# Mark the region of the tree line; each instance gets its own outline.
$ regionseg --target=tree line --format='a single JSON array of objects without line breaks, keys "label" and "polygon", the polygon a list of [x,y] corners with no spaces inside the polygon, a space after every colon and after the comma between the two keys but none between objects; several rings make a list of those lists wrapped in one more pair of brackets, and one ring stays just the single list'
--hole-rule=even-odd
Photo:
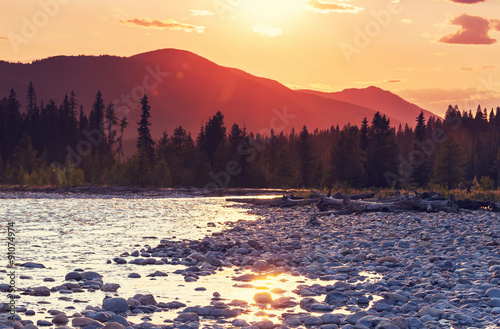
[{"label": "tree line", "polygon": [[87,116],[73,91],[58,104],[52,99],[46,103],[38,102],[34,86],[30,82],[26,97],[26,105],[23,109],[14,90],[0,101],[0,184],[39,186],[49,185],[72,186],[92,184],[173,187],[223,188],[228,187],[347,187],[362,188],[383,187],[410,188],[440,186],[451,188],[466,188],[472,186],[487,189],[495,188],[500,185],[500,107],[490,111],[479,106],[474,114],[450,105],[443,120],[437,117],[425,118],[422,112],[416,119],[416,127],[400,126],[395,130],[386,116],[378,111],[369,121],[367,117],[359,125],[333,126],[329,129],[309,131],[305,125],[298,132],[293,127],[289,133],[270,131],[269,136],[248,132],[245,127],[235,123],[227,129],[222,112],[217,112],[202,125],[194,138],[182,125],[154,140],[150,134],[151,116],[147,94],[141,100],[141,118],[137,125],[136,151],[132,157],[124,158],[124,132],[129,124],[126,114],[119,119],[112,103],[106,104],[100,91],[96,95],[90,112]]}]

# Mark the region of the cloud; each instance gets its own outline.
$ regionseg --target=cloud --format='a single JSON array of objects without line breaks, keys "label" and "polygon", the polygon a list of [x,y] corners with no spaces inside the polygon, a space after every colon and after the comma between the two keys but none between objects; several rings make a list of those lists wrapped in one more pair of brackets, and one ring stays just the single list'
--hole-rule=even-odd
[{"label": "cloud", "polygon": [[484,66],[470,67],[460,67],[460,70],[467,71],[469,72],[476,71],[491,70],[495,68],[495,66],[489,65],[482,65]]},{"label": "cloud", "polygon": [[379,84],[388,83],[392,84],[397,83],[407,82],[409,80],[401,79],[385,79],[387,80],[371,81],[362,81],[354,82],[354,84],[363,84],[374,85]]},{"label": "cloud", "polygon": [[487,0],[449,0],[455,3],[464,4],[472,4],[484,2]]},{"label": "cloud", "polygon": [[208,10],[198,10],[192,9],[191,11],[191,15],[194,16],[211,16],[215,15],[214,13]]},{"label": "cloud", "polygon": [[10,38],[6,37],[0,35],[0,40],[6,40],[4,41],[10,40],[8,39]]},{"label": "cloud", "polygon": [[265,36],[272,37],[276,37],[282,34],[282,30],[281,28],[269,26],[265,24],[259,24],[261,25],[256,25],[251,28],[253,32],[258,33]]},{"label": "cloud", "polygon": [[205,26],[197,26],[189,24],[183,23],[178,22],[172,19],[162,20],[164,21],[156,20],[139,19],[135,19],[125,20],[120,20],[120,23],[138,26],[148,28],[164,29],[177,30],[182,30],[186,32],[190,32],[194,31],[200,33],[204,32]]},{"label": "cloud", "polygon": [[442,43],[455,44],[478,45],[489,45],[495,43],[497,40],[490,37],[489,34],[490,30],[500,30],[500,20],[489,20],[485,18],[477,16],[471,16],[463,13],[461,16],[455,17],[449,24],[461,26],[461,29],[454,34],[447,35],[438,40]]},{"label": "cloud", "polygon": [[327,14],[338,12],[358,13],[362,11],[364,8],[354,6],[345,2],[328,0],[308,0],[307,8],[311,10],[316,13]]}]

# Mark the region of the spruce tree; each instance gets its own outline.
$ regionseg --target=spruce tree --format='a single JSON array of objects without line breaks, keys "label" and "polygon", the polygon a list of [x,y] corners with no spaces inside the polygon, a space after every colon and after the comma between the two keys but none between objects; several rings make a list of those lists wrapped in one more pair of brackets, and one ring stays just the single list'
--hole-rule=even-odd
[{"label": "spruce tree", "polygon": [[386,179],[387,175],[395,175],[397,172],[398,147],[395,141],[395,134],[394,129],[390,127],[390,120],[384,115],[382,116],[378,111],[374,116],[368,134],[367,158],[366,165],[367,182],[368,186],[383,187],[388,186],[391,182]]},{"label": "spruce tree", "polygon": [[434,173],[434,179],[439,183],[445,185],[449,188],[453,188],[463,181],[465,174],[465,158],[461,146],[450,137],[440,146],[435,164]]},{"label": "spruce tree", "polygon": [[411,178],[412,182],[416,184],[421,187],[423,187],[428,183],[430,176],[430,170],[429,155],[424,153],[422,150],[422,146],[426,139],[426,121],[422,110],[417,117],[417,125],[415,129],[415,138],[413,146],[413,158],[409,160],[412,162],[413,160],[413,172]]},{"label": "spruce tree", "polygon": [[[149,120],[151,116],[150,113],[150,107],[148,102],[148,98],[146,93],[140,101],[142,106],[141,109],[141,119],[139,123],[138,132],[139,136],[137,140],[137,147],[140,159],[144,161],[143,165],[151,167],[154,163],[155,155],[154,142],[151,136],[149,127],[151,124]],[[147,167],[142,169],[148,169]]]}]

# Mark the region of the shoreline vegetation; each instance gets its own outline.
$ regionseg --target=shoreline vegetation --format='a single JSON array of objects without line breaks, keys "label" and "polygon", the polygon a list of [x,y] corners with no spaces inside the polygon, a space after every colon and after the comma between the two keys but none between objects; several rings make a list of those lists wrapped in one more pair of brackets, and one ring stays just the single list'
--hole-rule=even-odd
[{"label": "shoreline vegetation", "polygon": [[53,99],[46,103],[38,101],[35,87],[30,83],[23,109],[14,89],[0,103],[0,184],[38,186],[82,186],[86,185],[175,187],[190,186],[207,189],[248,187],[257,188],[301,188],[343,186],[358,188],[436,189],[440,186],[447,188],[492,190],[500,186],[500,107],[493,109],[478,107],[474,115],[471,110],[449,106],[444,118],[432,116],[425,118],[422,111],[416,118],[416,125],[409,123],[395,128],[383,112],[377,112],[370,118],[341,127],[333,121],[329,129],[292,125],[285,110],[277,116],[285,122],[275,130],[265,126],[260,131],[247,131],[245,125],[236,123],[226,127],[224,115],[219,111],[202,124],[198,132],[188,131],[180,126],[159,136],[152,136],[150,129],[154,116],[146,93],[140,100],[141,120],[129,130],[127,113],[119,113],[112,102],[107,105],[101,92],[97,92],[91,110],[78,105],[76,93],[72,92],[64,98],[59,106]]},{"label": "shoreline vegetation", "polygon": [[[307,189],[297,189],[291,188],[287,189],[275,188],[231,188],[205,189],[193,187],[177,188],[144,187],[136,186],[104,186],[96,185],[76,186],[72,187],[66,186],[37,186],[15,185],[0,185],[0,193],[30,193],[79,194],[112,195],[138,195],[154,197],[168,197],[181,195],[190,196],[249,196],[270,195],[291,196],[294,198],[299,198],[306,199],[315,194],[315,190]],[[429,190],[419,189],[406,190],[404,189],[357,189],[345,187],[331,190],[323,189],[318,189],[319,193],[326,195],[329,193],[333,194],[350,195],[373,194],[373,198],[380,199],[414,193],[436,193],[447,199],[452,195],[457,199],[463,200],[500,202],[500,190],[484,190],[480,188],[468,190],[464,189],[451,189],[441,188]],[[275,205],[280,206],[279,201]]]}]

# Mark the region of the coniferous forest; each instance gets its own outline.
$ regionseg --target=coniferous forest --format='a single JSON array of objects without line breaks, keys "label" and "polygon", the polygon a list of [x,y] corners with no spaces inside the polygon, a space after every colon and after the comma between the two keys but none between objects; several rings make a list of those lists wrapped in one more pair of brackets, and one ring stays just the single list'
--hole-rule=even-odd
[{"label": "coniferous forest", "polygon": [[[20,96],[13,90],[0,101],[0,184],[36,186],[128,185],[139,186],[219,188],[232,187],[336,187],[370,188],[387,187],[408,188],[427,187],[467,188],[474,186],[484,189],[497,188],[500,184],[500,107],[485,110],[479,106],[475,111],[449,106],[444,120],[435,117],[425,118],[422,112],[416,119],[415,129],[409,126],[393,128],[386,116],[379,112],[357,124],[340,127],[333,122],[330,130],[320,130],[305,126],[293,128],[289,133],[273,130],[269,136],[255,134],[236,123],[226,128],[223,112],[215,112],[194,136],[180,126],[156,140],[152,138],[149,127],[152,121],[147,94],[141,100],[141,121],[128,123],[127,117],[117,117],[113,104],[107,104],[102,93],[98,91],[88,116],[78,102],[76,94],[72,92],[59,103],[51,100],[46,103],[38,102],[35,87],[30,83],[25,98],[26,107],[21,107]],[[129,125],[136,134],[136,149],[132,157],[125,157],[125,131]]]}]

